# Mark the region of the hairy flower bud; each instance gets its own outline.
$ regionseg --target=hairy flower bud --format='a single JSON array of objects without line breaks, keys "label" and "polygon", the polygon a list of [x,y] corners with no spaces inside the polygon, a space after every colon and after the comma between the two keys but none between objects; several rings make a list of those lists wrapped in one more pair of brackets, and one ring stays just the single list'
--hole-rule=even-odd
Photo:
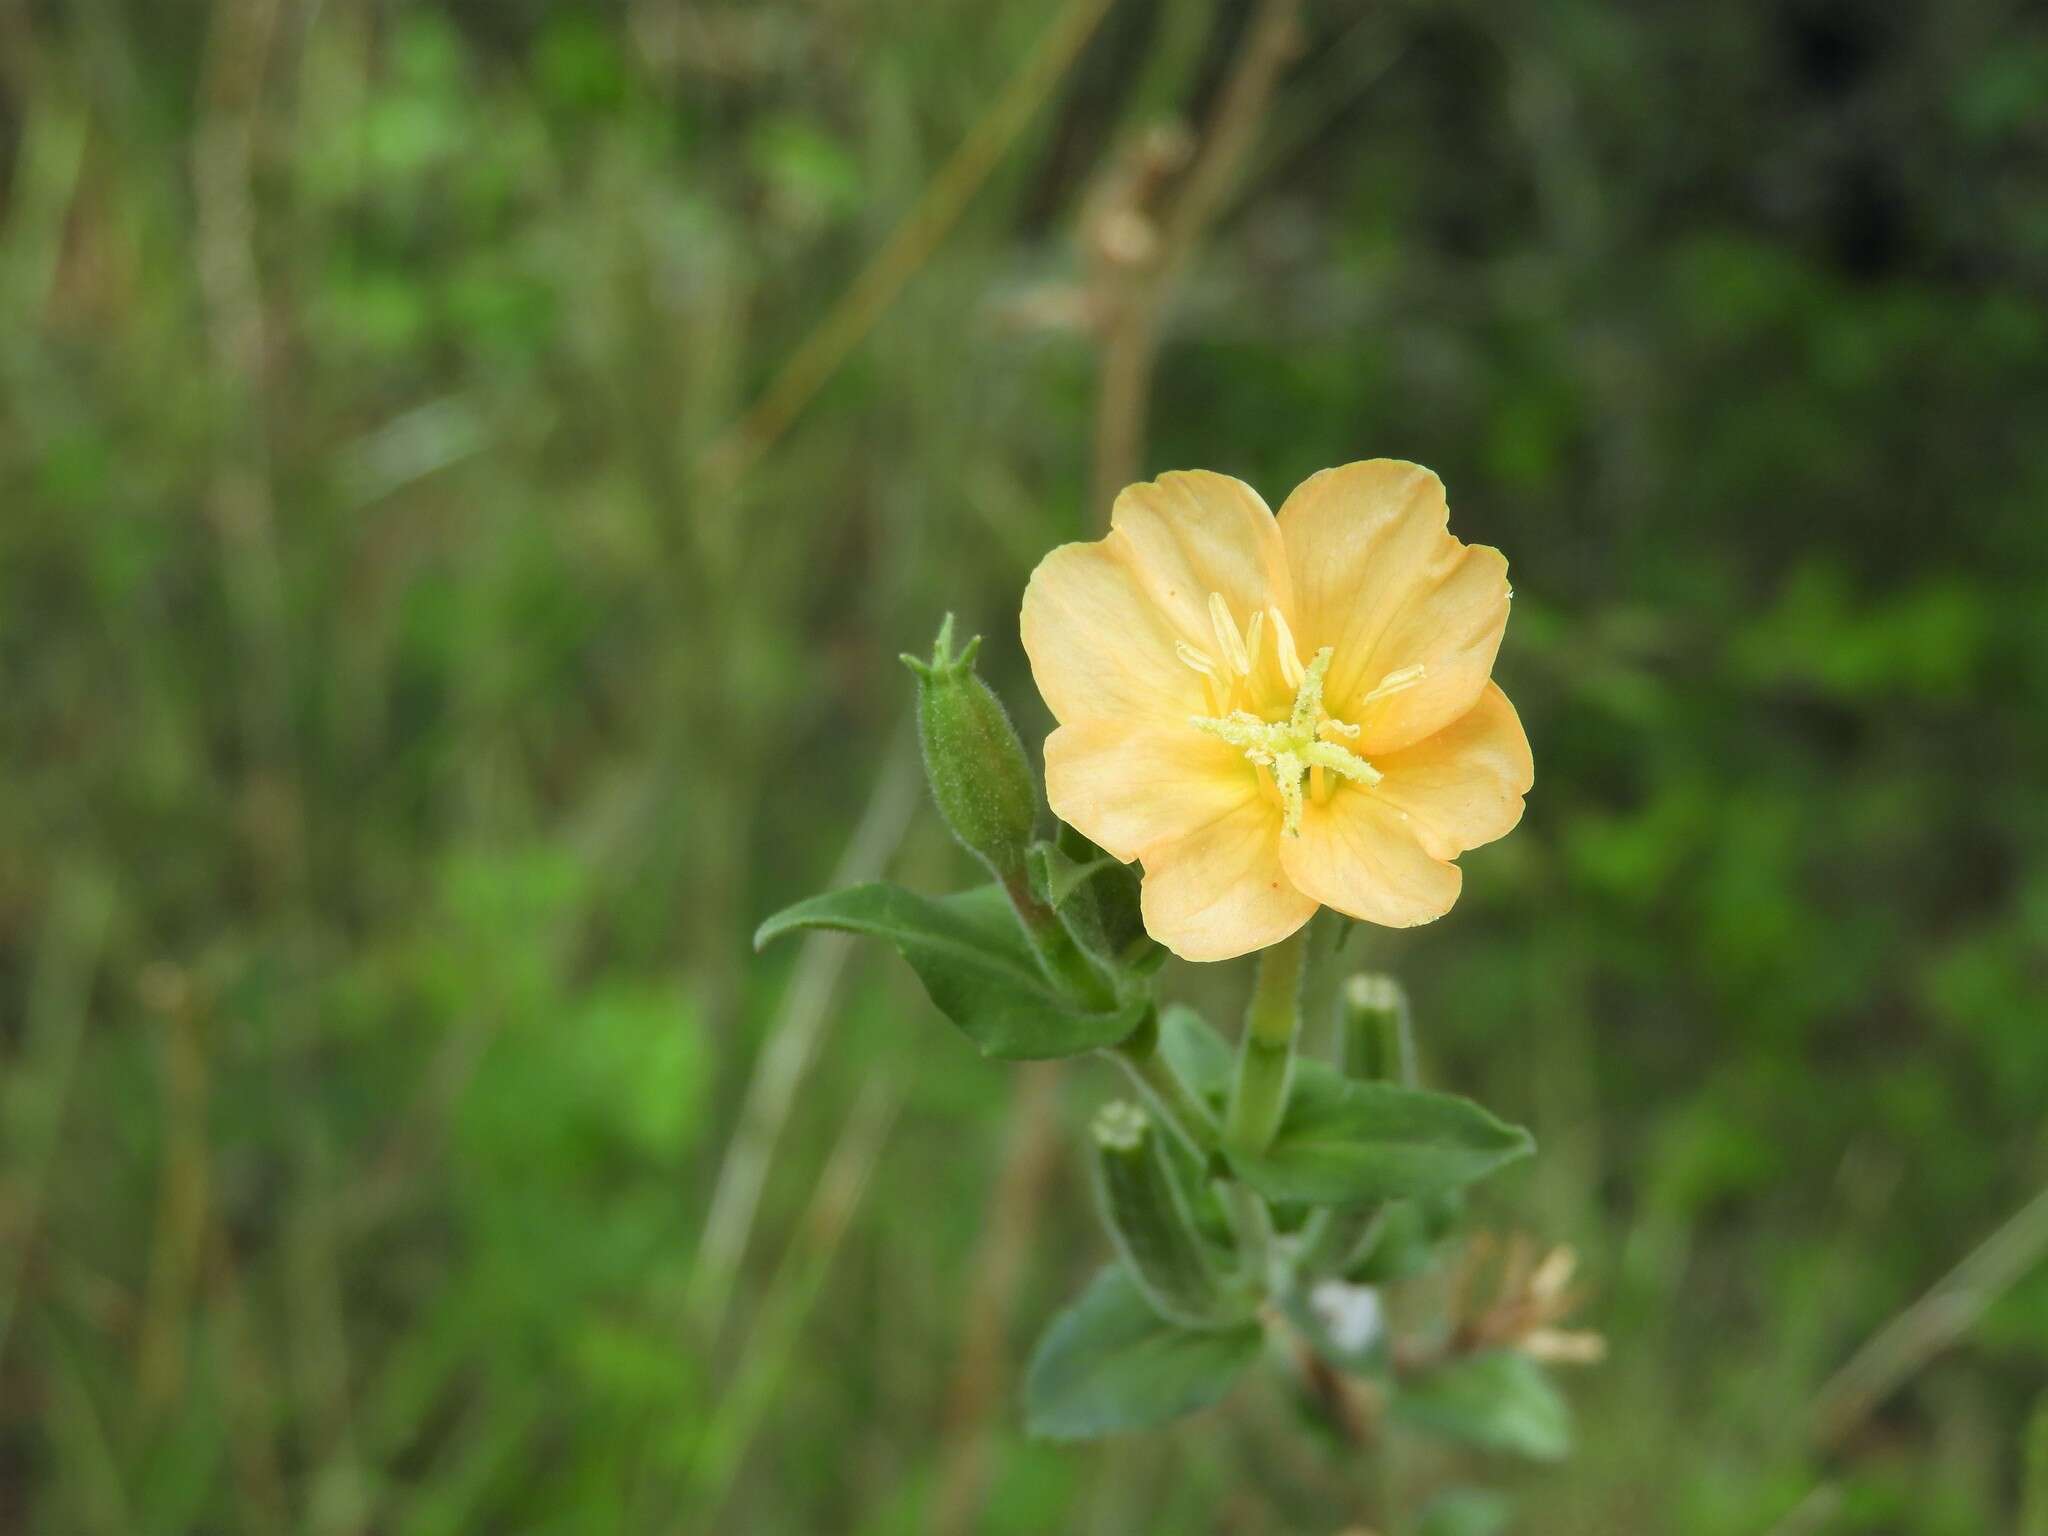
[{"label": "hairy flower bud", "polygon": [[1225,1321],[1222,1290],[1214,1267],[1166,1159],[1166,1152],[1154,1123],[1139,1106],[1115,1100],[1099,1112],[1093,1125],[1098,1188],[1107,1224],[1130,1275],[1162,1318],[1188,1326],[1203,1326]]},{"label": "hairy flower bud", "polygon": [[919,731],[928,780],[939,811],[956,838],[1005,882],[1022,882],[1037,813],[1037,796],[1026,752],[1000,701],[973,669],[981,638],[977,636],[956,654],[952,651],[953,617],[949,614],[941,625],[929,663],[906,654],[901,658],[917,677]]},{"label": "hairy flower bud", "polygon": [[1356,1079],[1389,1081],[1404,1086],[1415,1086],[1417,1074],[1410,1014],[1406,992],[1395,978],[1380,974],[1357,974],[1348,979],[1341,994],[1339,1032],[1340,1058],[1345,1074]]},{"label": "hairy flower bud", "polygon": [[[1406,992],[1395,978],[1380,974],[1358,974],[1349,978],[1341,991],[1338,1024],[1339,1065],[1353,1079],[1386,1081],[1414,1087],[1418,1075]],[[1390,1220],[1390,1209],[1377,1202],[1321,1210],[1312,1219],[1304,1240],[1304,1266],[1313,1272],[1352,1273],[1368,1263],[1382,1243],[1402,1241],[1404,1224]]]}]

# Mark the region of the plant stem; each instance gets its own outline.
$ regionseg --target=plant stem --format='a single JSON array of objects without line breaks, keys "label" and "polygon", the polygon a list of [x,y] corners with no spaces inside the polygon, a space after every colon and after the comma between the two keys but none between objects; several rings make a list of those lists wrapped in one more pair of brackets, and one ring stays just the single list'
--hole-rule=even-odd
[{"label": "plant stem", "polygon": [[1052,908],[1034,895],[1022,870],[1003,876],[1002,886],[1041,965],[1059,988],[1091,1010],[1108,1011],[1116,1006],[1116,995],[1104,973],[1080,948]]},{"label": "plant stem", "polygon": [[1314,1212],[1302,1229],[1298,1262],[1300,1271],[1306,1275],[1339,1274],[1364,1259],[1378,1243],[1385,1219],[1385,1206],[1369,1203],[1343,1207],[1324,1207]]},{"label": "plant stem", "polygon": [[1160,1051],[1157,1013],[1149,1012],[1134,1033],[1107,1051],[1128,1073],[1162,1121],[1200,1155],[1216,1150],[1220,1137],[1220,1128],[1211,1108],[1191,1092]]},{"label": "plant stem", "polygon": [[1274,1231],[1270,1212],[1263,1198],[1249,1186],[1237,1180],[1226,1180],[1220,1185],[1236,1237],[1240,1282],[1246,1284],[1255,1297],[1262,1298],[1272,1289],[1272,1256]]},{"label": "plant stem", "polygon": [[1299,1006],[1307,926],[1260,954],[1257,981],[1248,1011],[1224,1130],[1225,1141],[1235,1151],[1253,1156],[1263,1152],[1271,1142],[1284,1116],[1299,1025]]}]

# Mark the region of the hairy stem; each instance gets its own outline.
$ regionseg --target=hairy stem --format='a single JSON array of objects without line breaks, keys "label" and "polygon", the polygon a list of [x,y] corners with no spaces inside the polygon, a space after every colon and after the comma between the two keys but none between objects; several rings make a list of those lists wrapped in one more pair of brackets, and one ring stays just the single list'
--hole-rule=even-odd
[{"label": "hairy stem", "polygon": [[1256,985],[1247,1015],[1224,1132],[1227,1144],[1235,1151],[1256,1156],[1270,1145],[1284,1114],[1293,1066],[1307,930],[1306,926],[1260,954]]},{"label": "hairy stem", "polygon": [[1032,892],[1022,870],[1003,878],[1002,886],[1042,967],[1061,990],[1091,1010],[1106,1011],[1116,1006],[1116,994],[1102,970],[1082,950],[1060,920],[1056,912]]},{"label": "hairy stem", "polygon": [[1217,1149],[1221,1130],[1213,1111],[1188,1088],[1160,1050],[1157,1014],[1151,1011],[1133,1034],[1106,1052],[1124,1068],[1163,1122],[1200,1155]]}]

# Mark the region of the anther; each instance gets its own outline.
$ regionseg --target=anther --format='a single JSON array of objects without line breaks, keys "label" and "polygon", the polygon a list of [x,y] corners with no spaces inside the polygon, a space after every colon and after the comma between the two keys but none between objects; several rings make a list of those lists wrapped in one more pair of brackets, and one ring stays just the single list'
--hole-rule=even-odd
[{"label": "anther", "polygon": [[1418,663],[1391,672],[1385,675],[1377,685],[1363,696],[1360,701],[1362,705],[1405,690],[1423,681],[1427,674],[1426,665]]},{"label": "anther", "polygon": [[1217,673],[1214,661],[1205,653],[1183,641],[1177,641],[1175,649],[1178,659],[1193,670],[1213,680],[1217,679]]},{"label": "anther", "polygon": [[1276,653],[1283,679],[1289,688],[1298,689],[1303,681],[1304,671],[1293,635],[1283,615],[1276,606],[1265,611],[1270,615],[1274,632]]},{"label": "anther", "polygon": [[1252,668],[1245,644],[1226,603],[1221,594],[1212,592],[1209,598],[1209,607],[1212,624],[1224,657],[1240,675],[1248,675]]}]

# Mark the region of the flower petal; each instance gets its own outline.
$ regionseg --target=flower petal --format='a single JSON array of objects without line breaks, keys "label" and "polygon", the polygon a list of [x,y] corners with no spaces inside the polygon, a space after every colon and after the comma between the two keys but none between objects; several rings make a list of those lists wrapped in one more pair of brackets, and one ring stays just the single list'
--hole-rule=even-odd
[{"label": "flower petal", "polygon": [[1313,915],[1317,902],[1290,883],[1280,863],[1279,811],[1262,799],[1256,799],[1181,838],[1145,850],[1141,908],[1146,931],[1182,958],[1197,961],[1219,961],[1266,947],[1290,935]]},{"label": "flower petal", "polygon": [[1046,798],[1057,816],[1121,860],[1135,860],[1146,847],[1182,838],[1259,797],[1257,779],[1239,749],[1184,725],[1133,726],[1132,722],[1088,719],[1059,727],[1045,742]]},{"label": "flower petal", "polygon": [[[1450,725],[1474,707],[1486,682],[1507,621],[1509,601],[1505,559],[1493,548],[1465,545],[1447,532],[1448,509],[1443,484],[1431,471],[1402,461],[1370,460],[1322,471],[1295,488],[1277,519],[1285,540],[1305,657],[1325,644],[1335,650],[1325,696],[1331,712],[1363,727],[1359,750],[1370,758],[1398,751]],[[1420,678],[1368,703],[1364,697],[1395,673],[1420,665]]]},{"label": "flower petal", "polygon": [[1438,859],[1447,859],[1501,837],[1514,828],[1523,814],[1523,798],[1533,783],[1533,761],[1527,737],[1512,704],[1498,685],[1488,682],[1477,705],[1450,727],[1400,752],[1373,759],[1383,778],[1367,792],[1403,812],[1425,852]]},{"label": "flower petal", "polygon": [[1128,564],[1152,602],[1167,614],[1183,639],[1214,656],[1218,650],[1209,608],[1210,593],[1221,594],[1241,630],[1268,606],[1292,604],[1286,552],[1275,517],[1255,489],[1238,479],[1207,471],[1175,471],[1121,491],[1112,512],[1111,544],[1122,544]]},{"label": "flower petal", "polygon": [[1109,541],[1067,544],[1051,551],[1031,575],[1022,604],[1021,634],[1037,686],[1055,717],[1064,723],[1093,718],[1170,719],[1183,725],[1190,715],[1210,712],[1201,677],[1175,656],[1177,636],[1164,614],[1149,600]]},{"label": "flower petal", "polygon": [[1307,895],[1352,917],[1390,927],[1408,927],[1431,921],[1448,911],[1460,892],[1462,877],[1457,867],[1431,856],[1422,845],[1411,822],[1403,822],[1399,809],[1368,791],[1344,787],[1323,804],[1306,804],[1298,837],[1281,839],[1280,857],[1289,880]]}]

